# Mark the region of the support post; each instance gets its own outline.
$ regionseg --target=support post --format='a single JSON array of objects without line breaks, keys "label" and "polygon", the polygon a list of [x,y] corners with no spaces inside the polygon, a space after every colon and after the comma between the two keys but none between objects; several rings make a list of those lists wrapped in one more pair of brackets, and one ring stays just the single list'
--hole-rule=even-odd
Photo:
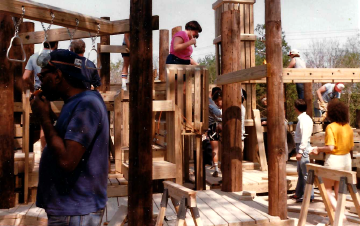
[{"label": "support post", "polygon": [[304,95],[305,101],[307,105],[307,110],[306,112],[312,119],[313,115],[313,102],[312,98],[313,100],[312,91],[312,83],[304,83]]},{"label": "support post", "polygon": [[164,30],[160,30],[159,49],[159,80],[161,80],[163,82],[167,81],[166,80],[166,59],[169,54],[169,30],[163,29]]},{"label": "support post", "polygon": [[0,12],[0,37],[2,37],[2,41],[0,43],[0,50],[1,48],[0,57],[0,98],[2,102],[0,114],[0,192],[0,209],[11,208],[15,206],[15,197],[14,158],[14,87],[13,66],[15,63],[10,62],[6,57],[6,49],[9,47],[11,38],[14,34],[14,25],[11,17]]},{"label": "support post", "polygon": [[130,129],[129,162],[128,207],[128,224],[131,226],[145,226],[152,224],[153,205],[152,200],[152,123],[152,98],[153,82],[152,71],[153,67],[152,62],[152,54],[153,50],[152,43],[152,27],[150,22],[152,17],[152,0],[130,0],[130,33],[131,41],[130,50],[131,54],[130,59],[130,71],[132,77],[130,81],[130,96],[129,101],[130,110],[129,119]]},{"label": "support post", "polygon": [[[222,152],[222,170],[223,180],[222,191],[231,192],[242,191],[242,156],[241,125],[241,84],[239,83],[224,85],[223,88],[223,109]],[[241,46],[240,33],[240,11],[236,10],[222,12],[222,48],[222,58],[221,62],[222,74],[228,73],[242,69],[240,65],[241,51]]]},{"label": "support post", "polygon": [[[101,53],[100,56],[100,62],[99,61],[98,63],[98,67],[101,62],[102,67],[101,72],[100,70],[101,84],[102,84],[99,88],[98,90],[103,92],[110,91],[110,53]],[[100,37],[100,45],[110,45],[110,35],[105,35]],[[100,17],[103,19],[110,20],[110,17]]]},{"label": "support post", "polygon": [[287,208],[286,197],[287,193],[286,172],[286,166],[285,139],[286,137],[284,125],[285,118],[284,113],[284,94],[282,76],[282,41],[281,18],[281,0],[265,0],[266,36],[266,59],[270,67],[267,74],[268,122],[268,142],[269,158],[268,173],[269,181],[268,185],[269,189],[269,215],[278,216],[283,220],[287,218]]},{"label": "support post", "polygon": [[178,32],[182,30],[182,26],[178,26],[173,28],[172,29],[172,33],[171,37],[172,39],[174,35]]}]

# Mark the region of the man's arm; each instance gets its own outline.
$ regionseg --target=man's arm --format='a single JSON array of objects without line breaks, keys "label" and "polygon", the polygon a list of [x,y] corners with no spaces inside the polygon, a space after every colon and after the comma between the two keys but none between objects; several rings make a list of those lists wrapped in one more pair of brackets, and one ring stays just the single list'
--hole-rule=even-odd
[{"label": "man's arm", "polygon": [[22,78],[25,83],[24,87],[29,88],[31,90],[35,89],[34,88],[34,81],[31,80],[31,76],[32,72],[31,70],[25,69],[24,73],[22,77]]},{"label": "man's arm", "polygon": [[324,84],[323,86],[319,88],[316,92],[318,98],[321,103],[324,103],[324,101],[322,97],[322,92],[323,94],[326,90],[326,88]]},{"label": "man's arm", "polygon": [[287,68],[294,68],[296,63],[296,61],[293,57],[289,64]]}]

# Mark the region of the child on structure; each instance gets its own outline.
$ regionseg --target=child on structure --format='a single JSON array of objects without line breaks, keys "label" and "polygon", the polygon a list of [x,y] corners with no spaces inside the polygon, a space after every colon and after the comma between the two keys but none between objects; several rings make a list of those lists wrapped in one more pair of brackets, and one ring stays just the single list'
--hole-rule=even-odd
[{"label": "child on structure", "polygon": [[221,131],[222,111],[221,112],[222,106],[222,93],[220,88],[215,86],[212,90],[212,98],[209,98],[209,124],[208,135],[212,149],[213,163],[213,167],[215,168],[215,172],[213,173],[213,177],[218,177],[219,172],[218,161],[218,147],[220,138],[219,131]]},{"label": "child on structure", "polygon": [[128,70],[130,63],[130,55],[129,51],[130,45],[130,35],[129,33],[125,33],[124,35],[123,46],[126,46],[126,53],[121,53],[123,58],[122,78],[122,88],[123,90],[127,90],[126,83],[128,82],[127,77],[128,79]]},{"label": "child on structure", "polygon": [[[294,49],[293,50],[292,49],[288,55],[289,56],[292,58],[289,64],[288,68],[306,68],[306,63],[300,58],[300,54],[298,50]],[[298,99],[305,99],[304,96],[304,84],[302,83],[296,83],[296,88],[298,96]]]},{"label": "child on structure", "polygon": [[[307,106],[306,102],[302,99],[297,99],[294,104],[295,108],[295,112],[298,116],[298,122],[296,126],[295,137],[297,166],[298,178],[295,195],[292,196],[292,198],[296,199],[296,202],[302,202],[306,184],[307,178],[307,173],[306,164],[310,162],[309,153],[311,148],[310,143],[310,138],[312,134],[313,128],[313,121],[310,116],[306,114]],[[315,199],[314,198],[314,191],[312,190],[311,200]]]}]

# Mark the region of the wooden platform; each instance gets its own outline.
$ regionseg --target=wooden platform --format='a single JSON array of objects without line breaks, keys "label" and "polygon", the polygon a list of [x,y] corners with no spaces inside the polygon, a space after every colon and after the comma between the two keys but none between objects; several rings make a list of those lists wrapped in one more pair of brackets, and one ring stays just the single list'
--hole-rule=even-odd
[{"label": "wooden platform", "polygon": [[[268,192],[268,171],[261,171],[256,169],[248,169],[251,167],[247,166],[243,168],[243,191],[254,191],[257,193],[264,193]],[[219,173],[219,177],[213,177],[212,175],[215,170],[210,168],[212,167],[206,166],[206,181],[208,186],[212,189],[220,188],[222,184],[218,183],[222,180],[222,175],[223,174]],[[292,176],[287,176],[288,190],[295,190],[297,182],[297,175]],[[287,170],[296,171],[296,162],[289,162],[287,165]],[[193,178],[192,180],[194,180],[194,176]],[[254,166],[257,167],[257,165]]]},{"label": "wooden platform", "polygon": [[1,209],[0,212],[0,226],[10,226],[8,225],[15,226],[46,226],[47,224],[47,216],[44,210],[44,209],[36,207],[35,203],[30,203],[26,205],[19,205],[13,208],[9,209]]},{"label": "wooden platform", "polygon": [[[219,190],[210,190],[206,191],[197,191],[197,203],[202,221],[204,226],[238,226],[242,225],[281,226],[296,226],[295,220],[291,219],[289,220],[281,221],[279,217],[274,217],[267,214],[268,210],[267,206],[261,198],[256,198],[251,201],[239,201],[240,193],[226,193]],[[121,205],[127,205],[127,197],[121,198],[111,198],[109,199],[103,222],[110,221],[117,210],[117,207]],[[176,222],[176,214],[175,209],[171,202],[169,201],[166,211],[164,225],[167,226],[173,226]],[[153,211],[155,217],[159,212],[161,198],[162,194],[153,194]],[[195,225],[191,217],[190,212],[187,212],[186,221],[187,226],[193,226]]]}]

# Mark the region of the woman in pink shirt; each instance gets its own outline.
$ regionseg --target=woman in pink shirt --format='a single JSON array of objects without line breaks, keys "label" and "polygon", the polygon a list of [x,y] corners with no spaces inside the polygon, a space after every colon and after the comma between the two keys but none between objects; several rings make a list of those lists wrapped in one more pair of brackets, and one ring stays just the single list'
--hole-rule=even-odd
[{"label": "woman in pink shirt", "polygon": [[197,21],[189,21],[185,26],[185,31],[180,31],[175,34],[172,39],[171,44],[170,53],[167,58],[166,63],[167,64],[172,64],[199,65],[196,61],[191,58],[191,55],[193,51],[192,45],[196,45],[196,38],[198,38],[200,33],[202,32],[202,29],[200,25]]}]

